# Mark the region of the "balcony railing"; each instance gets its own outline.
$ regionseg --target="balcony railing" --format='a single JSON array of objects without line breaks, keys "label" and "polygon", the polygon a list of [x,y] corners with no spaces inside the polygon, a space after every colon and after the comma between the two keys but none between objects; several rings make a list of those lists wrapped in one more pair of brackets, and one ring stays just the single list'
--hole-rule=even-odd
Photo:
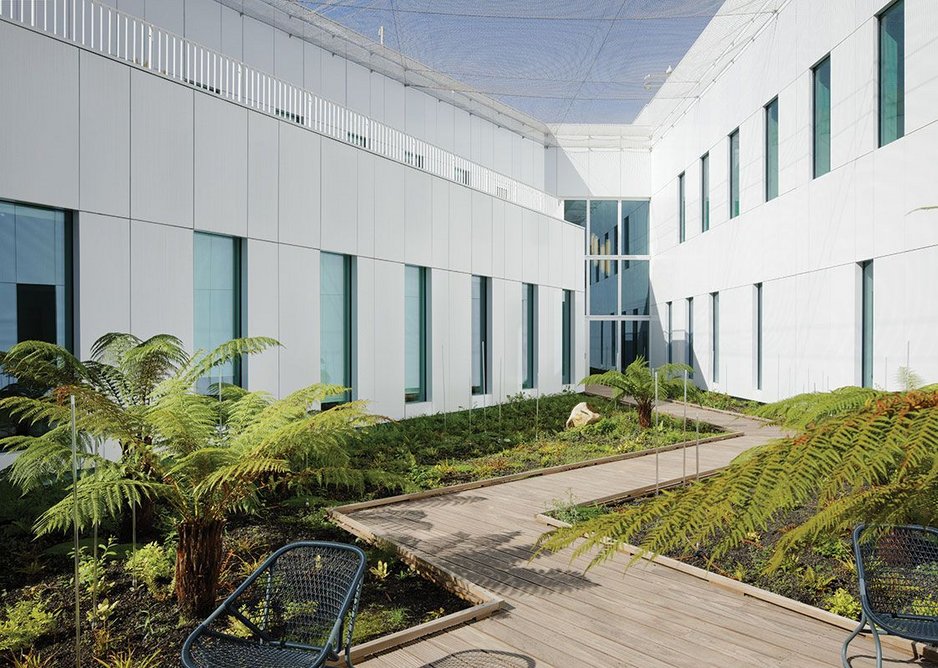
[{"label": "balcony railing", "polygon": [[392,128],[363,115],[152,24],[94,0],[0,0],[0,18],[21,24],[179,82],[306,128],[317,133],[519,205],[553,216],[558,214],[560,201],[542,191]]}]

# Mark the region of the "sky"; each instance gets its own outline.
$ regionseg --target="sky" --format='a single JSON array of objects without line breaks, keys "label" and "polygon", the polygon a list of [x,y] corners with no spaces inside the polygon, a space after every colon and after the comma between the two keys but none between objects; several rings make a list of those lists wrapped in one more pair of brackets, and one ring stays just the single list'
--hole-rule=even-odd
[{"label": "sky", "polygon": [[382,25],[385,45],[502,102],[547,123],[630,123],[654,93],[669,66],[675,67],[724,1],[720,0],[300,0],[305,6],[377,42]]}]

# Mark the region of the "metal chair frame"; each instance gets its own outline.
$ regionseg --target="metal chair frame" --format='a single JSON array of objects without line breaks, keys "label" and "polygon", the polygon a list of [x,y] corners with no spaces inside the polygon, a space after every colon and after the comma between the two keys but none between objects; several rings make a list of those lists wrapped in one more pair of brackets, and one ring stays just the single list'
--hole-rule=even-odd
[{"label": "metal chair frame", "polygon": [[[921,621],[935,624],[938,630],[938,617],[904,614],[898,611],[893,612],[877,609],[870,601],[867,588],[868,578],[866,559],[861,543],[863,533],[868,526],[860,523],[853,531],[852,539],[859,583],[859,592],[862,611],[858,626],[848,637],[842,646],[841,657],[843,668],[850,668],[847,658],[848,645],[868,626],[874,641],[877,668],[881,668],[883,656],[880,635],[891,635],[904,638],[911,641],[934,644],[938,642],[938,632],[933,636],[918,637],[908,634],[891,622],[895,620]],[[889,533],[928,534],[938,540],[938,529],[919,525],[899,525],[885,528]]]},{"label": "metal chair frame", "polygon": [[[181,654],[182,663],[185,668],[206,668],[193,657],[192,650],[196,642],[204,635],[223,637],[227,642],[252,646],[261,644],[292,650],[309,651],[311,661],[302,668],[319,668],[329,661],[338,661],[341,653],[348,668],[354,668],[350,656],[352,635],[360,599],[366,563],[366,554],[356,546],[324,541],[300,541],[281,547],[272,554],[215,610],[193,631],[184,643]],[[351,585],[345,594],[339,613],[336,617],[327,641],[323,648],[274,638],[237,610],[238,598],[266,572],[268,578],[266,589],[264,626],[266,625],[270,607],[272,572],[279,558],[286,553],[301,548],[324,548],[349,552],[358,557],[359,562]],[[255,635],[257,639],[244,639],[220,633],[211,629],[212,623],[225,615],[237,619]]]}]

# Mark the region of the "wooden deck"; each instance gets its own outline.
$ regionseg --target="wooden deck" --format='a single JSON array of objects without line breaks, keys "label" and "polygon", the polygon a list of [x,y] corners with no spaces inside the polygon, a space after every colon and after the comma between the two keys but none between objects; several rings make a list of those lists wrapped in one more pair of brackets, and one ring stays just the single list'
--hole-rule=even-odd
[{"label": "wooden deck", "polygon": [[[440,496],[362,510],[349,514],[376,534],[406,546],[430,562],[449,569],[505,598],[509,609],[490,618],[445,632],[358,664],[362,668],[521,668],[713,666],[837,666],[845,631],[818,620],[714,586],[700,579],[656,563],[644,562],[625,571],[624,558],[584,572],[585,560],[571,563],[569,552],[531,559],[533,543],[547,528],[533,519],[554,500],[572,493],[577,500],[590,500],[655,483],[655,456],[647,456]],[[737,438],[699,446],[700,471],[721,467],[742,451],[779,435],[778,430],[753,420],[712,411],[687,408],[689,415],[745,434]],[[696,448],[661,453],[658,464],[661,481],[696,471]],[[859,637],[851,647],[854,668],[873,666],[871,641]],[[910,655],[887,649],[890,666],[910,665]],[[667,404],[662,410],[681,416],[684,406]]]}]

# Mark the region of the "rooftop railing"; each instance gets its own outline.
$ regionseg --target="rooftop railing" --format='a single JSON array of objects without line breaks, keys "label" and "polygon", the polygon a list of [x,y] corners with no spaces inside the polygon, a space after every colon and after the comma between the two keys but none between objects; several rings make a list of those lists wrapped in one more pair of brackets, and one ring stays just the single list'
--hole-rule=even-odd
[{"label": "rooftop railing", "polygon": [[136,17],[94,0],[0,0],[0,18],[24,25],[170,79],[306,128],[317,133],[513,203],[553,216],[558,214],[560,201],[542,191],[376,121],[368,117]]}]

